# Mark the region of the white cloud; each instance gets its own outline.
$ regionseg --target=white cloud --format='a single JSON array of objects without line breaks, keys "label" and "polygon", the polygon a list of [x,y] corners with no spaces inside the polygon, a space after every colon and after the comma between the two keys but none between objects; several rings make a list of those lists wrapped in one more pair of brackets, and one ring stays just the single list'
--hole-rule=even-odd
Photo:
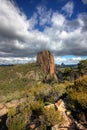
[{"label": "white cloud", "polygon": [[22,57],[11,57],[7,58],[3,57],[5,58],[1,57],[0,58],[0,65],[3,64],[1,65],[7,64],[5,65],[14,64],[24,64],[28,62],[35,62],[36,60],[35,56],[34,58]]},{"label": "white cloud", "polygon": [[[6,65],[11,64],[24,64],[28,62],[36,62],[36,57],[31,58],[27,57],[0,57],[0,64],[8,64]],[[66,58],[62,57],[55,57],[54,61],[55,59],[55,64],[62,64],[60,63],[69,64],[77,64],[82,60],[87,58],[78,57],[68,58],[64,57]]]},{"label": "white cloud", "polygon": [[87,0],[83,0],[81,1],[85,4],[87,4]]},{"label": "white cloud", "polygon": [[77,57],[68,58],[64,57],[66,58],[62,57],[56,57],[55,59],[55,63],[58,64],[64,63],[65,64],[77,64],[82,60],[86,59],[87,58]]},{"label": "white cloud", "polygon": [[32,29],[30,30],[34,29],[35,26],[38,22],[37,18],[37,14],[35,12],[32,17],[28,20],[29,26],[29,30]]},{"label": "white cloud", "polygon": [[25,45],[24,44],[20,44],[17,40],[13,41],[15,42],[15,47],[19,49],[24,49],[25,47]]},{"label": "white cloud", "polygon": [[54,26],[58,27],[59,26],[63,26],[65,20],[64,16],[60,14],[58,12],[54,13],[53,12],[52,20],[51,18],[53,25]]},{"label": "white cloud", "polygon": [[64,11],[66,11],[64,12],[68,15],[67,16],[71,17],[73,13],[74,7],[74,3],[72,1],[68,1],[70,2],[66,3],[62,9]]},{"label": "white cloud", "polygon": [[38,6],[37,8],[37,12],[39,16],[38,18],[39,20],[39,24],[41,25],[50,24],[51,14],[52,16],[52,12],[51,8],[48,12],[47,9],[45,6]]},{"label": "white cloud", "polygon": [[[12,31],[16,31],[17,34],[18,32],[17,33],[18,30],[21,31],[25,32],[29,27],[29,22],[27,20],[25,15],[21,12],[20,11],[17,7],[16,8],[13,2],[13,4],[8,0],[0,0],[0,29],[4,28],[5,30],[7,29],[11,29],[12,27]],[[4,27],[3,26],[4,24]]]}]

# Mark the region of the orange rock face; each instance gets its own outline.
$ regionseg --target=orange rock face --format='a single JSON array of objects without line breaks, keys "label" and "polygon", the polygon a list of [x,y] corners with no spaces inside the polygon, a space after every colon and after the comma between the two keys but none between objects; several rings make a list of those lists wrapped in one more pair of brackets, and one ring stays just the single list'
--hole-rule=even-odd
[{"label": "orange rock face", "polygon": [[49,51],[45,50],[43,51],[38,53],[37,58],[37,63],[41,65],[42,70],[46,73],[51,75],[55,73],[55,67],[53,54]]}]

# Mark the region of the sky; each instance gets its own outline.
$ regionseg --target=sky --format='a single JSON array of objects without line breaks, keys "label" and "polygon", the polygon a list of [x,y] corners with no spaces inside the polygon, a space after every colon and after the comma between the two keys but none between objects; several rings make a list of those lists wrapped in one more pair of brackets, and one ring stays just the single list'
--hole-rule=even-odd
[{"label": "sky", "polygon": [[87,0],[0,0],[0,64],[15,64],[31,62],[36,60],[37,53],[43,50],[51,50],[54,56],[55,62],[57,64],[65,63],[66,64],[77,64],[79,61],[87,58]]}]

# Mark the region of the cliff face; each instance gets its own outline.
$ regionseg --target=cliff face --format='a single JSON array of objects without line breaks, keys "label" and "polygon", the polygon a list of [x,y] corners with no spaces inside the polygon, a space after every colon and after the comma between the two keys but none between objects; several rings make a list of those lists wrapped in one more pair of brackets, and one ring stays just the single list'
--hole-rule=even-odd
[{"label": "cliff face", "polygon": [[52,75],[55,73],[55,67],[53,54],[49,51],[45,50],[43,51],[38,53],[37,58],[37,63],[41,65],[42,70],[46,73]]}]

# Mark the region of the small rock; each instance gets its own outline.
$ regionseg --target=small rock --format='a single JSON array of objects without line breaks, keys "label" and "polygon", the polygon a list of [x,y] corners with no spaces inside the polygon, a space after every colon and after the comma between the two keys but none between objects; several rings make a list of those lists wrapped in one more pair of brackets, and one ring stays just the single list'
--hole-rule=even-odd
[{"label": "small rock", "polygon": [[1,116],[5,115],[8,111],[8,110],[5,106],[4,108],[0,110],[0,116]]},{"label": "small rock", "polygon": [[2,103],[0,103],[0,109],[4,108],[4,104]]},{"label": "small rock", "polygon": [[55,106],[59,111],[64,112],[66,111],[66,109],[64,101],[62,99],[58,100],[55,104]]},{"label": "small rock", "polygon": [[17,104],[9,102],[4,105],[8,108],[16,107],[17,105]]},{"label": "small rock", "polygon": [[32,129],[35,129],[36,127],[36,125],[35,124],[31,124],[29,127]]}]

